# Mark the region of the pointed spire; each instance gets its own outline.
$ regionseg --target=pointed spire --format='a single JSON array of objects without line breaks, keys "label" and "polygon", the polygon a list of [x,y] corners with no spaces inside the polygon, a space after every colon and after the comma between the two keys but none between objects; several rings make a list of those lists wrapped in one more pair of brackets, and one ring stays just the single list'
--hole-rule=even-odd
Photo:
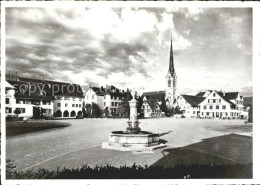
[{"label": "pointed spire", "polygon": [[170,55],[169,68],[169,70],[172,76],[173,76],[173,75],[175,72],[173,60],[173,54],[172,43],[172,39],[171,37],[171,42]]}]

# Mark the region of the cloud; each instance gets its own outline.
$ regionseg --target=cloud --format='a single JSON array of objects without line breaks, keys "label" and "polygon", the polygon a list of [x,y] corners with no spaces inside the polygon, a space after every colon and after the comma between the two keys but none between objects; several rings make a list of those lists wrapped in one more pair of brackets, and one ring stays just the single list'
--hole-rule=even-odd
[{"label": "cloud", "polygon": [[[250,10],[239,9],[201,8],[105,8],[87,8],[83,7],[71,8],[55,8],[6,8],[6,41],[7,69],[18,71],[20,75],[35,78],[45,78],[53,80],[67,81],[84,85],[94,84],[99,85],[111,84],[121,87],[142,87],[148,90],[165,89],[165,77],[168,69],[170,44],[171,36],[173,41],[174,59],[180,89],[192,86],[194,90],[209,87],[227,86],[228,83],[214,80],[223,77],[223,81],[241,80],[242,82],[250,80],[251,58],[252,31],[250,27],[252,18]],[[226,74],[234,74],[233,78]],[[240,84],[245,87],[245,82]],[[242,77],[236,74],[244,74]]]}]

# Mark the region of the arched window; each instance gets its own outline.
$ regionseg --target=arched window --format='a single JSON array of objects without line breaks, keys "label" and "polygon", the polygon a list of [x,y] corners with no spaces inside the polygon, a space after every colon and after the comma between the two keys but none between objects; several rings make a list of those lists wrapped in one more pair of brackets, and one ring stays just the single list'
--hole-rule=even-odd
[{"label": "arched window", "polygon": [[168,83],[168,87],[171,87],[171,80],[169,78]]}]

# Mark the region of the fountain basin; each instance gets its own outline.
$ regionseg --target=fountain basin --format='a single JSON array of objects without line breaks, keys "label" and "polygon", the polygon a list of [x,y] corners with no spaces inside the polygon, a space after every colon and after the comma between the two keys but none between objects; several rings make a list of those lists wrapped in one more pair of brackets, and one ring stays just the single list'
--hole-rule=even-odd
[{"label": "fountain basin", "polygon": [[164,145],[159,143],[159,134],[144,131],[140,131],[137,133],[129,133],[121,131],[113,131],[109,136],[109,141],[102,144],[102,148],[119,150],[124,151],[144,150],[152,150],[156,148],[161,147]]}]

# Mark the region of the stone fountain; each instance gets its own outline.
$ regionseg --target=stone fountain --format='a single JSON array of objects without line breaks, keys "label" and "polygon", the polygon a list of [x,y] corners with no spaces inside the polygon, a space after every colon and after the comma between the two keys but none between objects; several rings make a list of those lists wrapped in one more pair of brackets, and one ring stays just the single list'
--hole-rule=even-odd
[{"label": "stone fountain", "polygon": [[131,94],[133,98],[129,102],[130,110],[130,114],[128,122],[127,120],[128,126],[125,131],[112,131],[110,135],[109,136],[109,141],[107,142],[102,143],[102,148],[109,149],[111,149],[123,151],[138,151],[153,150],[153,149],[166,146],[166,145],[159,142],[159,134],[145,131],[141,131],[139,124],[140,123],[137,118],[137,100],[135,99],[135,95],[137,94],[142,97],[142,93],[141,91],[137,92],[134,88],[131,92]]}]

